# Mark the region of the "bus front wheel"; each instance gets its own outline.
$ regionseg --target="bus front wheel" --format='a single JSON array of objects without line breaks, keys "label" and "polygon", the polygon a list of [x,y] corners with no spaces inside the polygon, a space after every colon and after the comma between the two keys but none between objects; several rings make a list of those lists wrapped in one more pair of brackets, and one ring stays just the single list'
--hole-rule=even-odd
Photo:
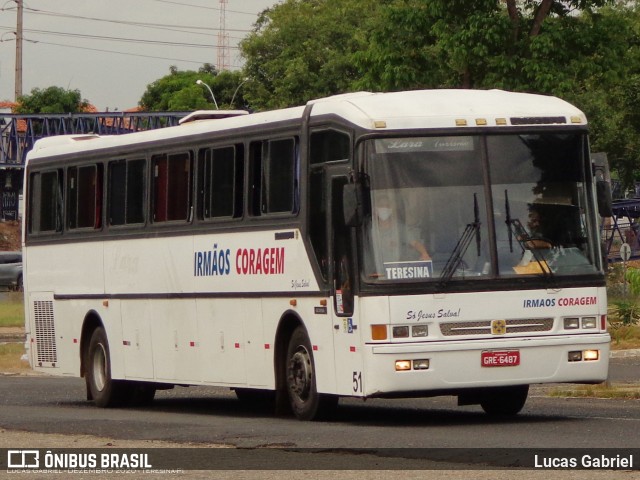
[{"label": "bus front wheel", "polygon": [[316,386],[316,376],[311,344],[305,329],[300,326],[295,329],[290,340],[287,352],[286,377],[286,385],[291,407],[294,414],[299,420],[315,420],[326,416],[337,406],[337,397],[318,393]]},{"label": "bus front wheel", "polygon": [[130,398],[130,391],[129,387],[125,381],[119,381],[111,379],[111,368],[110,361],[109,346],[106,333],[103,327],[97,327],[92,334],[86,354],[86,381],[89,397],[92,398],[96,406],[101,407],[114,407],[123,405]]},{"label": "bus front wheel", "polygon": [[493,388],[484,394],[480,402],[482,408],[488,415],[503,416],[512,416],[516,415],[521,411],[525,404],[527,399],[529,387],[528,385],[523,385],[519,386]]}]

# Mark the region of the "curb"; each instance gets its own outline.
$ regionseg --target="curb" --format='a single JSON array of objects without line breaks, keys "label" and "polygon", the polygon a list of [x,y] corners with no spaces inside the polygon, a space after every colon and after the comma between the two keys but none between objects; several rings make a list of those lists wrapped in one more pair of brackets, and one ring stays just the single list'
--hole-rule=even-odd
[{"label": "curb", "polygon": [[625,358],[640,357],[640,349],[630,349],[626,350],[621,350],[611,351],[610,354],[610,358]]},{"label": "curb", "polygon": [[24,343],[26,339],[26,338],[25,334],[3,334],[5,335],[0,335],[0,343],[18,343],[16,342]]}]

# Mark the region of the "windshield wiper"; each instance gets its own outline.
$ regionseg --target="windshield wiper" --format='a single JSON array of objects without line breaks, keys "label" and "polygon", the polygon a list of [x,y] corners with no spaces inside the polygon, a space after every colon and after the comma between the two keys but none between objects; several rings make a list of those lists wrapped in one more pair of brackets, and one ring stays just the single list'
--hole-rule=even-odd
[{"label": "windshield wiper", "polygon": [[523,253],[528,250],[529,250],[537,263],[543,276],[551,278],[554,275],[546,261],[538,249],[531,247],[535,244],[534,240],[526,230],[518,218],[511,218],[509,201],[508,196],[508,191],[505,189],[505,206],[506,218],[505,222],[508,229],[508,233],[510,252],[513,252],[513,236],[518,241]]},{"label": "windshield wiper", "polygon": [[474,222],[467,225],[445,265],[440,276],[440,286],[444,287],[451,279],[461,263],[475,233],[476,240],[477,252],[479,257],[481,244],[479,213],[477,198],[477,194],[474,193]]}]

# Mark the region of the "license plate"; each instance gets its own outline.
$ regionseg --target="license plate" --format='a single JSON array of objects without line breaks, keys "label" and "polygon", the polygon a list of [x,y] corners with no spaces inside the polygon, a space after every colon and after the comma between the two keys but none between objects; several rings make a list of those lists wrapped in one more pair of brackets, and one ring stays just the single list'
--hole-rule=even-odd
[{"label": "license plate", "polygon": [[520,364],[520,354],[519,350],[511,350],[507,351],[485,351],[481,353],[481,363],[482,367],[499,367],[516,366]]}]

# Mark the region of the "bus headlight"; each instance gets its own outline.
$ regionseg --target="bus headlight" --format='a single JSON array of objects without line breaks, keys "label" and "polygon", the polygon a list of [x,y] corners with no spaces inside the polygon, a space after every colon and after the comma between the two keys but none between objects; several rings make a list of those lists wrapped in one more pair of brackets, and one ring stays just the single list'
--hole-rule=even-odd
[{"label": "bus headlight", "polygon": [[599,351],[597,350],[587,350],[583,352],[583,357],[585,361],[594,361],[599,360]]},{"label": "bus headlight", "polygon": [[428,325],[416,325],[412,326],[412,337],[427,337],[428,335]]},{"label": "bus headlight", "polygon": [[595,329],[597,325],[597,322],[596,317],[583,317],[582,320],[582,328],[585,329]]},{"label": "bus headlight", "polygon": [[582,360],[582,352],[580,351],[572,351],[568,352],[568,361],[571,362],[578,362]]},{"label": "bus headlight", "polygon": [[429,359],[416,359],[418,360],[413,360],[413,369],[416,370],[424,370],[429,369],[430,364]]},{"label": "bus headlight", "polygon": [[599,350],[586,350],[584,351],[572,351],[568,352],[568,362],[591,361],[595,361],[599,360]]},{"label": "bus headlight", "polygon": [[406,371],[411,370],[411,366],[412,364],[411,360],[397,360],[395,363],[395,370],[398,371]]},{"label": "bus headlight", "polygon": [[564,319],[564,329],[578,329],[579,327],[579,318],[577,317],[569,317]]},{"label": "bus headlight", "polygon": [[392,330],[393,332],[393,337],[396,338],[408,338],[409,336],[409,327],[407,326],[394,326]]}]

